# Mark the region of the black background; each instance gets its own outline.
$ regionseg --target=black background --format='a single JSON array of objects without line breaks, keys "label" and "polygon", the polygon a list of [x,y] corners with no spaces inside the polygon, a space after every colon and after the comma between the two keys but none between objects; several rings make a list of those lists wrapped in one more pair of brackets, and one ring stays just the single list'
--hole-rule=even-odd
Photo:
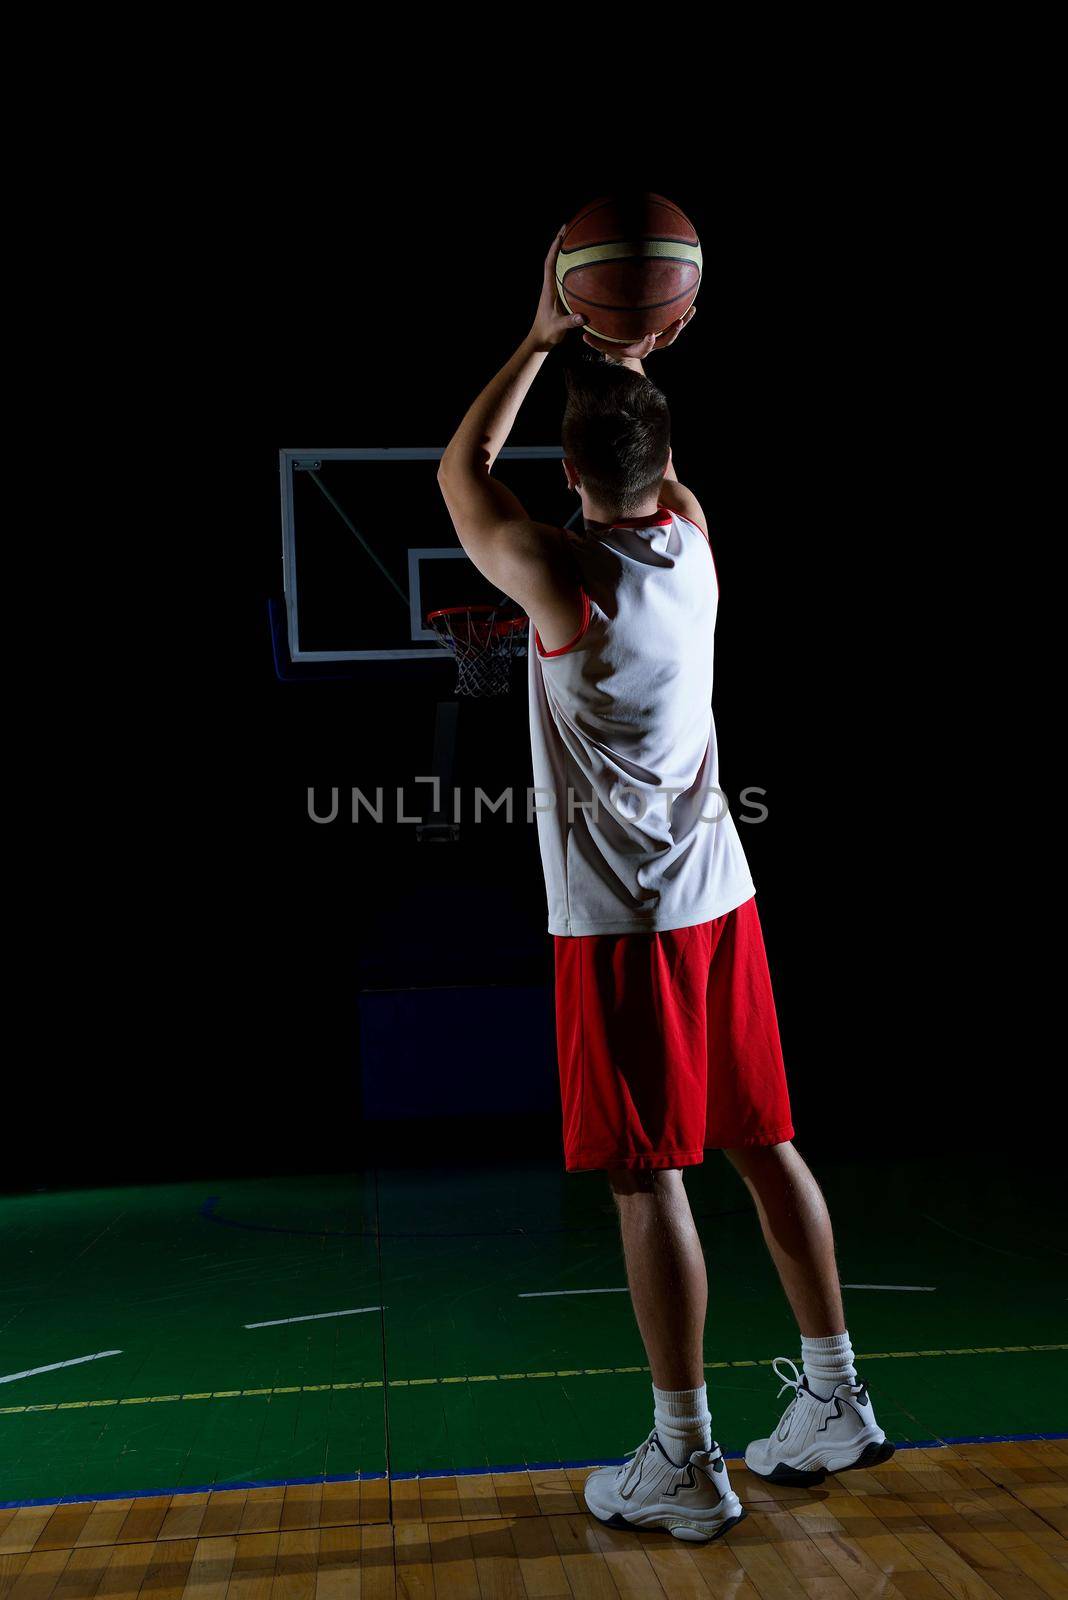
[{"label": "black background", "polygon": [[[648,363],[672,405],[676,467],[706,508],[722,588],[715,697],[725,787],[765,787],[770,820],[742,832],[758,889],[802,1149],[997,1149],[1008,1137],[1049,1135],[1007,1068],[1019,1058],[1011,974],[1023,953],[996,901],[1013,830],[986,787],[996,772],[986,627],[989,598],[950,465],[959,441],[947,310],[955,289],[936,195],[905,184],[886,150],[785,140],[756,155],[739,132],[733,146],[691,163],[654,152],[643,161],[513,159],[492,175],[443,158],[433,173],[384,172],[365,154],[341,184],[339,163],[311,179],[285,164],[213,196],[183,309],[200,340],[155,412],[156,449],[139,457],[155,548],[122,577],[134,596],[121,657],[65,690],[79,732],[54,815],[49,884],[31,933],[57,979],[36,1023],[37,1053],[8,1103],[18,1138],[4,1172],[11,1186],[345,1166],[363,1158],[355,1004],[360,983],[547,982],[551,960],[533,829],[470,829],[458,847],[417,845],[411,829],[314,828],[305,813],[307,787],[400,782],[427,768],[434,700],[418,682],[385,672],[320,685],[279,683],[272,663],[266,602],[281,598],[278,447],[445,442],[472,397],[527,331],[551,235],[583,202],[624,179],[670,194],[696,222],[706,258],[697,318],[676,347]],[[501,704],[463,707],[461,782],[528,781],[523,693]],[[512,442],[543,442],[557,433],[563,386],[551,360],[522,415]],[[439,1153],[485,1142],[468,1117],[433,1140]],[[557,1127],[526,1129],[538,1149],[558,1150]]]}]

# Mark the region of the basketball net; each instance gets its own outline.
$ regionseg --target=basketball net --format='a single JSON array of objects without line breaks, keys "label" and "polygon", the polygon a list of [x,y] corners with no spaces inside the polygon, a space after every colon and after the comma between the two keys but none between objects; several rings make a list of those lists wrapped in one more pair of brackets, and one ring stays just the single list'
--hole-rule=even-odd
[{"label": "basketball net", "polygon": [[489,605],[473,605],[442,608],[428,613],[427,622],[435,630],[442,645],[454,656],[457,670],[456,694],[474,697],[492,697],[508,693],[510,683],[510,664],[512,659],[526,654],[528,620],[525,615]]}]

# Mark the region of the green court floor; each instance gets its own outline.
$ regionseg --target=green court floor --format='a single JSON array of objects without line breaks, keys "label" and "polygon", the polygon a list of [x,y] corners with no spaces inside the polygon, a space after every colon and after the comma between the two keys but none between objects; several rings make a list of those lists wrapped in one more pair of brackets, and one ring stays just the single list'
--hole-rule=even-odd
[{"label": "green court floor", "polygon": [[[406,1169],[0,1197],[0,1504],[386,1474],[444,1473],[620,1459],[650,1427],[649,1374],[626,1292],[625,1279],[614,1209],[601,1174],[564,1175],[553,1162],[530,1162],[505,1170]],[[1068,1426],[1063,1208],[1058,1174],[976,1160],[813,1164],[833,1211],[849,1329],[882,1424],[895,1443],[1066,1433]],[[769,1360],[798,1354],[798,1340],[744,1188],[720,1156],[712,1153],[686,1180],[708,1259],[711,1302],[705,1352],[714,1432],[729,1454],[773,1427],[784,1405]]]}]

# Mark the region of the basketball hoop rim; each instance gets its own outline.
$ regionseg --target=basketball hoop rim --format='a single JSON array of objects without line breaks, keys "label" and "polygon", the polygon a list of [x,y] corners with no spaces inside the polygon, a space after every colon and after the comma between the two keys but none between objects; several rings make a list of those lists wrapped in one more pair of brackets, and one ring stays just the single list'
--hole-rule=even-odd
[{"label": "basketball hoop rim", "polygon": [[[433,624],[437,618],[455,615],[490,615],[498,611],[499,607],[487,604],[471,604],[437,608],[427,613],[426,619],[428,624]],[[493,632],[506,632],[529,626],[529,619],[524,615],[512,618],[502,618],[493,625]]]}]

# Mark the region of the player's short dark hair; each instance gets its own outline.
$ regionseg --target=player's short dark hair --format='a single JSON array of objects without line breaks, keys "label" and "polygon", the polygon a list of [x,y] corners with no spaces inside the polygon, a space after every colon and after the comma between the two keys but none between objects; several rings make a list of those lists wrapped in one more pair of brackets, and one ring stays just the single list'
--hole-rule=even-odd
[{"label": "player's short dark hair", "polygon": [[573,462],[582,483],[598,504],[624,515],[632,513],[663,477],[670,453],[670,414],[665,396],[649,379],[617,363],[605,360],[573,365],[566,370],[567,398],[562,427],[562,443],[565,456]]}]

